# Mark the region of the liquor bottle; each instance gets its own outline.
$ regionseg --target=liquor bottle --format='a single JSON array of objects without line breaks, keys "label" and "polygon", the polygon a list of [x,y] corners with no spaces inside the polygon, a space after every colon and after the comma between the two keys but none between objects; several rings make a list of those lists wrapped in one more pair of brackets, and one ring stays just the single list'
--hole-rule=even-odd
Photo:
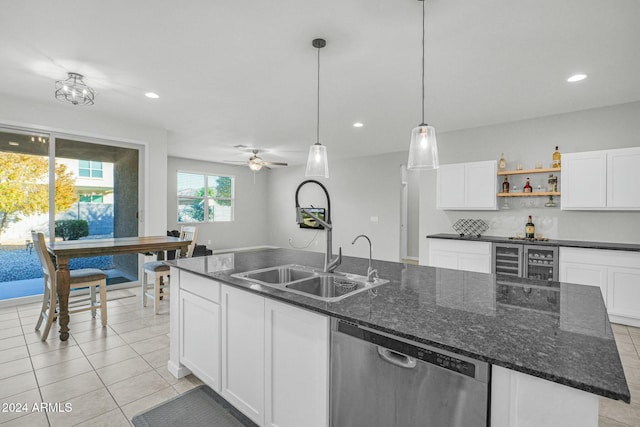
[{"label": "liquor bottle", "polygon": [[505,193],[509,193],[510,184],[509,184],[508,180],[508,176],[505,176],[504,182],[502,184],[502,192]]},{"label": "liquor bottle", "polygon": [[557,177],[552,174],[550,174],[548,180],[548,191],[551,192],[557,192],[558,190],[558,181]]},{"label": "liquor bottle", "polygon": [[555,168],[560,168],[561,166],[561,154],[558,150],[558,146],[556,146],[555,149],[555,151],[552,156],[552,167]]},{"label": "liquor bottle", "polygon": [[526,223],[525,230],[525,237],[533,239],[535,235],[535,226],[533,222],[532,221],[532,217],[530,214],[528,217],[528,222]]},{"label": "liquor bottle", "polygon": [[530,182],[530,177],[529,179],[527,176],[525,185],[523,189],[524,193],[530,193],[532,192],[532,188]]},{"label": "liquor bottle", "polygon": [[498,167],[499,171],[505,171],[506,169],[506,160],[504,159],[504,155],[505,154],[501,153],[501,156],[498,162]]}]

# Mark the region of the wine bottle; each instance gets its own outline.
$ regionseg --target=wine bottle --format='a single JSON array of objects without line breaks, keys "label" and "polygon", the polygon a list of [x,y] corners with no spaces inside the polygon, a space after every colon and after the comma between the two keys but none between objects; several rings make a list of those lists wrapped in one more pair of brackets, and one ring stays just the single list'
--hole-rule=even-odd
[{"label": "wine bottle", "polygon": [[555,149],[555,151],[552,156],[552,167],[555,168],[560,168],[561,166],[561,154],[558,149],[558,146],[556,146]]},{"label": "wine bottle", "polygon": [[508,176],[505,176],[504,182],[502,184],[502,192],[505,193],[509,193],[510,184],[509,184],[508,180]]},{"label": "wine bottle", "polygon": [[524,185],[523,191],[526,193],[530,193],[532,192],[532,188],[530,182],[530,178],[527,177],[526,180],[525,187]]},{"label": "wine bottle", "polygon": [[535,226],[533,222],[532,221],[532,217],[530,214],[528,217],[528,222],[526,223],[525,230],[525,237],[533,239],[535,236]]}]

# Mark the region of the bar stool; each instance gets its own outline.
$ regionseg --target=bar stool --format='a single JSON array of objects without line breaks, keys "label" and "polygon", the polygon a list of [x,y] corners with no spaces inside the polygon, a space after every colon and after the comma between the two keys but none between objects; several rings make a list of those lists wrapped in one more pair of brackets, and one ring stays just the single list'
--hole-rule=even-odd
[{"label": "bar stool", "polygon": [[[82,296],[69,299],[69,314],[91,310],[92,317],[95,318],[97,309],[101,309],[101,319],[103,328],[107,325],[107,308],[106,285],[107,274],[101,270],[93,268],[70,270],[70,280],[71,290],[89,287],[89,297]],[[44,278],[44,291],[42,309],[34,330],[39,330],[43,320],[46,324],[40,340],[46,341],[52,324],[57,318],[58,313],[56,275],[54,266],[45,246],[45,238],[43,233],[32,232],[32,241],[43,270]],[[100,302],[96,302],[96,286],[100,291]],[[85,304],[88,300],[89,305]]]},{"label": "bar stool", "polygon": [[[157,315],[159,311],[160,301],[169,295],[170,267],[161,261],[143,263],[142,297],[143,307],[147,307],[147,297],[153,298],[154,304],[154,310]],[[191,240],[186,253],[184,257],[191,257],[195,248],[197,235],[197,227],[193,226],[182,226],[179,238],[182,240]],[[176,250],[176,258],[180,257],[180,250]],[[153,276],[153,282],[149,281]]]}]

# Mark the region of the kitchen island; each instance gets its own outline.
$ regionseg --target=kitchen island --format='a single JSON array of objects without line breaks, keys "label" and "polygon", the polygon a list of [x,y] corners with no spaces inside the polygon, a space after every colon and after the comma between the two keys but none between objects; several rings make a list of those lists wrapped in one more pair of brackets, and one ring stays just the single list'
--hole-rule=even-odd
[{"label": "kitchen island", "polygon": [[[324,260],[320,253],[283,249],[266,249],[257,251],[171,261],[171,350],[169,369],[175,376],[183,376],[192,371],[215,389],[220,389],[220,380],[214,372],[225,374],[225,346],[230,345],[229,335],[225,335],[225,306],[229,295],[240,294],[255,297],[242,307],[253,306],[247,315],[268,303],[289,307],[324,318],[338,318],[405,340],[431,346],[492,364],[491,401],[491,426],[530,425],[543,421],[547,425],[597,426],[598,395],[629,402],[630,396],[604,303],[597,287],[496,276],[487,274],[378,261],[373,262],[381,277],[390,281],[371,292],[361,292],[335,302],[327,302],[235,278],[230,274],[287,264],[296,264],[321,268]],[[197,342],[202,344],[209,358],[221,352],[211,373],[185,367],[185,335],[193,335],[184,325],[185,301],[177,296],[183,291],[191,302],[194,296],[202,296],[213,304],[197,309],[204,315],[209,315],[212,323],[198,327]],[[367,272],[368,259],[345,257],[337,271],[359,274]],[[317,341],[327,340],[328,327],[327,323],[317,325]],[[252,419],[261,425],[268,425],[258,406]],[[267,341],[256,328],[257,347],[268,345]],[[272,405],[264,404],[261,410],[269,412]],[[321,405],[320,411],[328,411],[328,405]],[[325,373],[328,368],[319,366],[318,370]],[[218,341],[207,347],[208,340]]]}]

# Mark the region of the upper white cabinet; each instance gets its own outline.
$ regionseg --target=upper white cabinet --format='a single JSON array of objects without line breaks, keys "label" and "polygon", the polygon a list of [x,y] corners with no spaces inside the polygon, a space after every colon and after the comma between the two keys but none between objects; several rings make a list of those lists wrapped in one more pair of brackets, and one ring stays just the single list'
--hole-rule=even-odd
[{"label": "upper white cabinet", "polygon": [[577,153],[568,153],[563,156],[562,189],[562,209],[571,210],[640,210],[640,147],[633,148]]},{"label": "upper white cabinet", "polygon": [[478,162],[442,165],[437,170],[437,208],[444,210],[497,210],[496,188],[497,184],[497,161]]},{"label": "upper white cabinet", "polygon": [[429,266],[485,273],[491,273],[492,244],[488,242],[461,241],[442,239],[428,239],[429,245]]}]

